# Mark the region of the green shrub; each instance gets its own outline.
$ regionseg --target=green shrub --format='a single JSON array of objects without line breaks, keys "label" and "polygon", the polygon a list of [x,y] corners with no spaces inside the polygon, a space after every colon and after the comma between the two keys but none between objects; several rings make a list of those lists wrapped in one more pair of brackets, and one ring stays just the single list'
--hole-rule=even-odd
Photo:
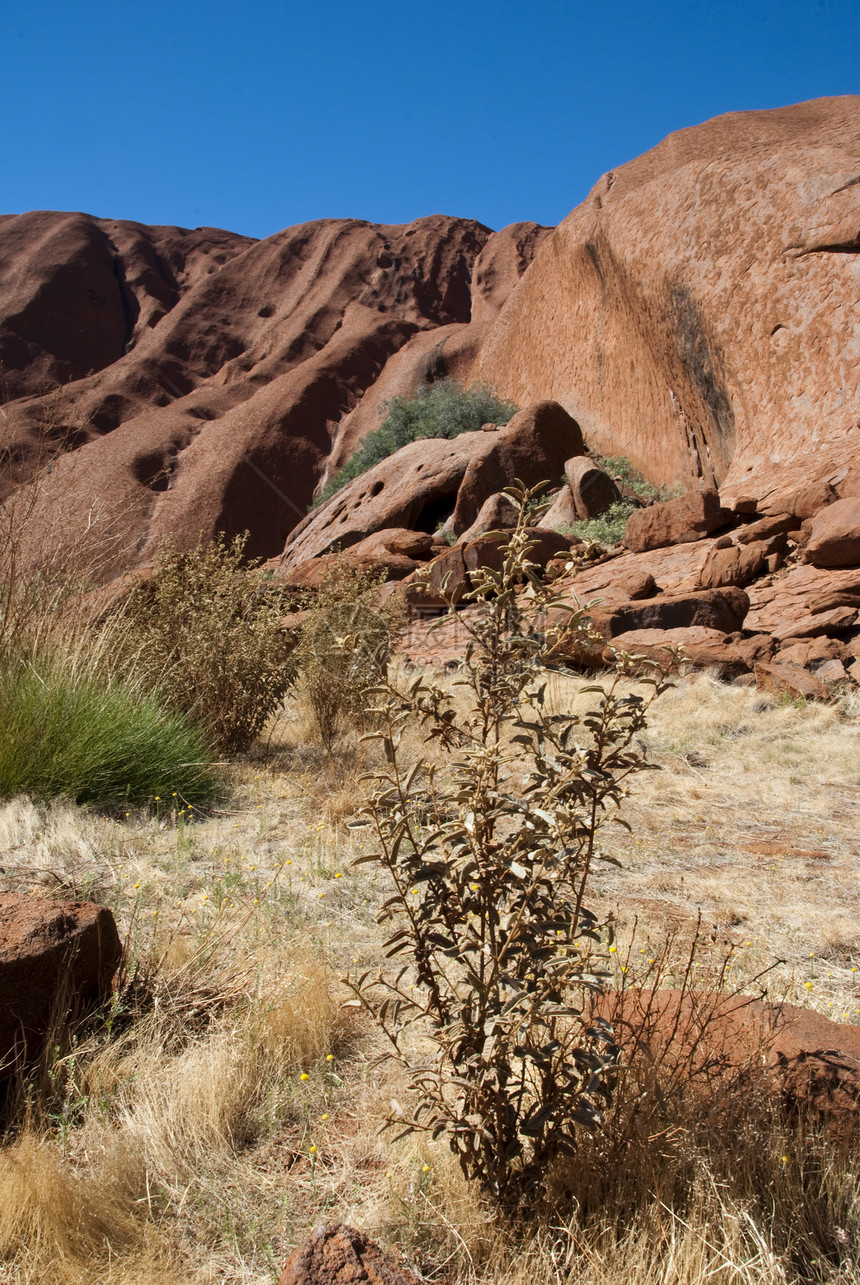
[{"label": "green shrub", "polygon": [[634,467],[629,459],[623,455],[604,457],[592,452],[593,460],[612,477],[639,499],[647,504],[669,500],[678,493],[675,489],[651,483]]},{"label": "green shrub", "polygon": [[150,689],[159,689],[173,708],[191,715],[220,750],[228,751],[246,750],[280,703],[294,678],[293,637],[283,629],[284,593],[263,578],[256,564],[242,561],[247,534],[228,542],[221,538],[182,555],[166,543],[159,552],[152,578],[137,585],[125,601],[120,624],[112,627],[121,657]]},{"label": "green shrub", "polygon": [[[596,518],[576,522],[566,529],[571,534],[607,547],[620,543],[623,538],[627,520],[639,505],[628,494]],[[634,468],[628,458],[624,455],[605,457],[593,453],[594,461],[629,492],[639,500],[647,504],[665,501],[674,497],[677,492],[671,488],[655,485],[647,481],[639,471]]]},{"label": "green shrub", "polygon": [[[387,685],[380,691],[378,714],[386,764],[369,778],[375,784],[367,809],[375,825],[379,851],[359,859],[383,865],[390,885],[377,919],[393,926],[383,953],[400,968],[395,976],[384,968],[346,981],[385,1033],[395,1059],[408,1071],[413,1104],[392,1107],[389,1124],[446,1138],[464,1173],[510,1213],[523,1209],[546,1189],[555,1159],[576,1152],[578,1129],[599,1127],[616,1078],[616,1051],[612,1030],[592,1012],[592,997],[605,986],[611,936],[585,902],[593,866],[603,855],[601,830],[626,793],[629,777],[646,766],[640,738],[650,701],[623,692],[618,675],[593,689],[596,699],[587,714],[554,713],[544,704],[545,677],[559,651],[592,640],[586,613],[551,598],[529,557],[528,505],[532,492],[509,491],[520,512],[517,528],[502,546],[503,566],[476,571],[467,598],[478,605],[477,618],[460,616],[471,639],[453,692],[419,679],[406,692]],[[401,735],[417,722],[450,754],[445,766],[402,760]],[[542,631],[547,618],[556,622],[549,634]],[[411,1038],[416,1023],[423,1040]]]},{"label": "green shrub", "polygon": [[78,802],[112,807],[172,796],[173,792],[195,806],[210,800],[218,787],[205,737],[182,714],[166,712],[157,694],[142,690],[140,683],[107,677],[102,669],[82,652],[75,658],[61,651],[6,654],[0,672],[0,707],[3,729],[0,741],[0,796],[24,793],[43,798],[67,796]]},{"label": "green shrub", "polygon": [[425,438],[453,438],[466,431],[477,431],[486,423],[506,424],[518,409],[514,403],[499,399],[489,388],[479,385],[463,390],[451,379],[445,379],[430,385],[422,385],[412,399],[396,397],[382,406],[386,416],[379,428],[364,437],[355,453],[347,463],[323,489],[314,503],[320,505],[343,486],[414,440]]},{"label": "green shrub", "polygon": [[577,521],[565,530],[582,539],[589,540],[608,547],[618,544],[623,538],[626,525],[628,519],[637,506],[631,500],[621,500],[613,505],[602,514],[592,519]]}]

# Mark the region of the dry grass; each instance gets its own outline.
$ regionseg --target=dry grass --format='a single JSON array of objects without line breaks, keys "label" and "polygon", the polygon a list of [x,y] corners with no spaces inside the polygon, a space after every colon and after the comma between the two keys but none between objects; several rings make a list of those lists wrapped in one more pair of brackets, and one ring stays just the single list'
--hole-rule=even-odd
[{"label": "dry grass", "polygon": [[[717,1101],[678,1096],[660,1130],[616,1122],[615,1132],[585,1143],[576,1168],[557,1172],[557,1212],[519,1233],[494,1222],[439,1146],[376,1136],[377,1121],[400,1086],[396,1067],[370,1068],[376,1037],[359,1023],[336,977],[353,960],[375,960],[380,938],[373,914],[383,878],[349,864],[372,840],[355,822],[363,751],[346,739],[329,755],[307,743],[307,713],[292,705],[272,732],[268,755],[233,766],[229,806],[215,816],[194,816],[174,797],[159,801],[160,813],[109,818],[59,803],[47,808],[19,799],[0,809],[0,886],[47,896],[95,897],[112,906],[129,945],[129,963],[109,1028],[85,1023],[67,1034],[14,1112],[0,1156],[0,1282],[275,1282],[288,1251],[318,1222],[343,1218],[396,1247],[427,1279],[510,1285],[640,1285],[857,1280],[859,1274],[857,1160],[777,1117],[765,1095],[730,1093]],[[647,738],[662,771],[639,777],[613,854],[623,867],[601,870],[594,890],[618,922],[621,956],[639,919],[632,960],[653,958],[669,924],[679,924],[678,952],[699,908],[709,932],[700,967],[713,974],[729,940],[738,984],[779,955],[778,990],[855,1022],[858,956],[857,851],[851,816],[860,792],[857,712],[849,708],[782,705],[706,678],[681,683],[655,710]],[[552,680],[557,704],[582,703],[579,680]]]}]

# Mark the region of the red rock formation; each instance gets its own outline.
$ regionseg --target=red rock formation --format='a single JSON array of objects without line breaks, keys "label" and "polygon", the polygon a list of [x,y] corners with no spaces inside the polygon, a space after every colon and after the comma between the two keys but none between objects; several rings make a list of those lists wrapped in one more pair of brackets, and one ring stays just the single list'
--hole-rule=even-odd
[{"label": "red rock formation", "polygon": [[578,520],[589,520],[600,515],[621,499],[617,486],[610,476],[587,456],[574,456],[565,463],[565,475]]},{"label": "red rock formation", "polygon": [[856,456],[860,422],[860,349],[856,326],[856,267],[860,243],[860,97],[846,95],[769,111],[733,113],[671,135],[651,151],[602,177],[589,196],[538,249],[534,262],[505,306],[482,349],[475,373],[521,404],[543,397],[555,398],[581,423],[589,444],[606,455],[624,453],[654,482],[718,485],[724,497],[751,496],[773,509],[821,477],[841,494]]},{"label": "red rock formation", "polygon": [[294,1251],[284,1268],[279,1285],[418,1285],[417,1278],[403,1266],[397,1264],[363,1233],[343,1224],[328,1224],[317,1228],[306,1241]]},{"label": "red rock formation", "polygon": [[[860,674],[860,655],[813,656],[796,648],[817,639],[844,648],[860,634],[860,465],[860,349],[854,324],[860,202],[860,97],[844,97],[767,112],[736,113],[681,132],[606,177],[555,232],[525,222],[495,233],[469,220],[435,217],[394,228],[341,219],[304,225],[259,242],[211,229],[149,228],[71,213],[0,217],[0,350],[8,400],[0,427],[0,496],[18,487],[2,518],[18,537],[18,564],[94,560],[101,578],[149,561],[165,535],[184,548],[214,534],[250,530],[248,554],[279,558],[278,570],[304,586],[317,585],[336,549],[414,590],[417,566],[435,555],[434,578],[450,565],[461,585],[475,559],[496,549],[473,538],[509,511],[499,493],[515,479],[558,482],[567,460],[571,476],[540,526],[551,531],[592,516],[616,495],[614,484],[588,460],[581,424],[591,450],[626,455],[655,482],[685,484],[686,495],[633,512],[626,529],[627,552],[570,576],[556,563],[550,572],[560,592],[602,598],[602,623],[620,613],[606,636],[686,635],[690,658],[724,669],[772,665],[812,671],[834,662],[815,688]],[[306,516],[314,490],[347,458],[389,398],[444,375],[485,380],[526,407],[505,428],[407,447]],[[747,619],[684,612],[672,600],[743,586],[750,592]],[[382,536],[393,529],[417,532],[418,545],[396,548]],[[452,551],[426,540],[440,527],[461,539]],[[620,625],[632,597],[652,606]],[[723,641],[688,632],[716,628]]]},{"label": "red rock formation", "polygon": [[[115,570],[149,558],[165,534],[185,548],[221,529],[229,535],[249,528],[249,554],[272,556],[303,515],[342,435],[348,451],[360,432],[349,415],[374,389],[388,362],[415,337],[473,352],[543,233],[536,225],[521,225],[497,235],[473,221],[434,216],[409,225],[383,228],[353,220],[325,221],[292,228],[259,243],[213,230],[152,229],[75,215],[44,214],[0,220],[0,261],[10,265],[0,284],[0,358],[10,370],[0,452],[5,450],[7,489],[51,459],[31,520],[36,547],[88,531],[90,543],[111,543]],[[379,396],[369,402],[363,427],[377,427]],[[62,380],[62,390],[34,396]],[[424,376],[416,369],[408,378],[410,387]]]},{"label": "red rock formation", "polygon": [[20,1057],[31,1057],[38,1052],[52,1019],[83,1002],[90,1002],[107,993],[122,954],[113,914],[105,908],[91,903],[55,902],[40,898],[0,893],[0,1077],[9,1072]]},{"label": "red rock formation", "polygon": [[837,1135],[856,1131],[860,1109],[860,1033],[857,1027],[839,1024],[811,1010],[734,995],[720,995],[674,990],[630,990],[608,993],[598,1001],[598,1011],[613,1024],[616,1038],[626,1054],[624,1060],[645,1056],[650,1065],[686,1065],[691,1084],[697,1081],[711,1093],[722,1086],[737,1089],[739,1075],[767,1073],[791,1113],[801,1106]]}]

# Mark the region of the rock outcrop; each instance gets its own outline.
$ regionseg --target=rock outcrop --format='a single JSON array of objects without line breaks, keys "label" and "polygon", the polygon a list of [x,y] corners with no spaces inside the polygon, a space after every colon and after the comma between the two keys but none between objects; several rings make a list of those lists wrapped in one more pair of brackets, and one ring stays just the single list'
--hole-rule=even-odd
[{"label": "rock outcrop", "polygon": [[[471,220],[436,216],[393,228],[337,219],[290,228],[261,242],[213,229],[150,228],[71,213],[0,217],[0,350],[7,400],[0,426],[0,491],[19,569],[51,562],[85,568],[97,582],[149,563],[166,535],[182,550],[218,533],[250,532],[247,550],[299,588],[318,586],[334,556],[347,556],[419,599],[422,580],[437,593],[446,576],[463,590],[477,558],[498,556],[491,531],[512,523],[504,487],[547,480],[553,504],[536,529],[565,537],[621,498],[636,502],[621,547],[547,561],[558,594],[602,599],[594,614],[605,644],[656,656],[682,641],[691,660],[765,685],[823,695],[860,676],[860,346],[855,279],[860,247],[860,97],[847,96],[765,112],[735,113],[680,132],[602,179],[556,231],[523,222],[496,233]],[[524,408],[504,427],[409,445],[308,513],[313,495],[378,423],[384,402],[443,376],[486,381]],[[682,491],[673,501],[647,505],[600,467],[600,457],[626,456],[651,481]],[[703,609],[745,590],[747,615]]]},{"label": "rock outcrop", "polygon": [[[209,229],[148,228],[76,215],[45,214],[8,217],[0,222],[0,353],[8,387],[0,448],[5,491],[39,474],[24,551],[80,540],[102,546],[102,575],[147,561],[164,535],[186,548],[217,533],[250,530],[249,555],[274,556],[307,510],[319,481],[379,418],[374,389],[381,399],[453,370],[466,379],[476,348],[545,232],[535,224],[521,224],[497,234],[471,220],[435,216],[400,226],[377,226],[354,220],[329,220],[290,228],[260,242]],[[361,426],[349,417],[370,396]],[[387,367],[398,359],[401,382]]]},{"label": "rock outcrop", "polygon": [[107,995],[122,954],[114,918],[108,909],[91,903],[56,902],[36,897],[0,893],[0,1078],[9,1074],[19,1061],[37,1054],[53,1020],[70,1010]]},{"label": "rock outcrop", "polygon": [[761,511],[786,511],[808,487],[830,484],[843,496],[856,463],[860,430],[860,340],[858,336],[856,275],[860,241],[860,96],[821,99],[775,110],[732,113],[670,135],[654,149],[602,177],[587,198],[539,247],[534,262],[506,304],[481,351],[475,373],[521,404],[552,396],[578,420],[591,446],[605,455],[624,454],[652,481],[662,484],[703,484],[735,500],[753,496]]},{"label": "rock outcrop", "polygon": [[737,996],[720,996],[670,990],[629,990],[606,994],[599,1002],[599,1010],[612,1024],[626,1060],[645,1055],[650,1065],[670,1065],[682,1059],[691,1083],[699,1082],[710,1093],[719,1092],[721,1087],[737,1092],[745,1077],[767,1074],[791,1114],[801,1110],[808,1116],[813,1115],[831,1132],[842,1136],[855,1133],[860,1115],[860,1029],[839,1024],[812,1010]]}]

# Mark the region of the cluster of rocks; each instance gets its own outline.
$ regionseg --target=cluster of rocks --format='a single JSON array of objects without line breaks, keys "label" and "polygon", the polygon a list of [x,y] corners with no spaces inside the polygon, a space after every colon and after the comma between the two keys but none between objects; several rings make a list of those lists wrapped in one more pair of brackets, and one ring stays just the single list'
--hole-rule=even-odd
[{"label": "cluster of rocks", "polygon": [[[385,595],[399,587],[418,615],[436,613],[470,587],[470,573],[499,559],[499,532],[514,526],[517,514],[502,490],[519,480],[528,485],[561,478],[550,507],[533,528],[533,558],[553,582],[556,596],[587,605],[600,642],[569,654],[570,663],[593,668],[611,663],[618,650],[672,665],[680,648],[687,665],[715,667],[726,676],[797,696],[824,698],[839,684],[860,682],[860,467],[840,469],[826,479],[785,496],[780,511],[762,512],[754,495],[723,501],[717,489],[692,490],[678,498],[634,508],[620,544],[608,549],[587,548],[588,558],[570,556],[585,541],[573,532],[574,524],[597,517],[622,498],[624,483],[609,476],[588,453],[579,424],[558,404],[544,401],[520,412],[506,425],[448,440],[415,441],[349,484],[309,515],[290,535],[283,555],[270,563],[274,572],[298,589],[315,589],[339,557],[386,578]],[[414,660],[423,658],[421,633],[408,634]]]}]

